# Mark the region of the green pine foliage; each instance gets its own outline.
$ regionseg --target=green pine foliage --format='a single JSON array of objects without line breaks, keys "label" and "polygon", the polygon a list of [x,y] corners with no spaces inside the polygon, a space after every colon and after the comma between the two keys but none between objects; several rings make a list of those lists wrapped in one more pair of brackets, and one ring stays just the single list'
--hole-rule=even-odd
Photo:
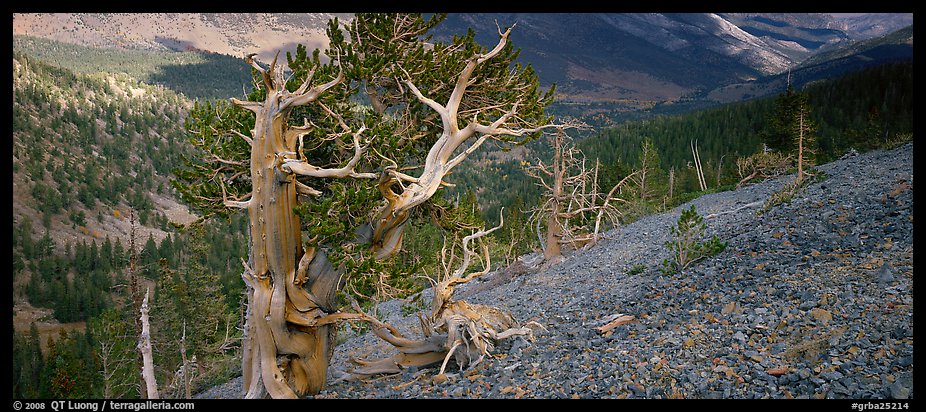
[{"label": "green pine foliage", "polygon": [[130,399],[138,396],[137,389],[140,385],[137,363],[138,353],[136,348],[138,341],[134,328],[134,320],[135,314],[129,311],[110,308],[105,311],[99,316],[90,320],[87,331],[95,343],[94,348],[95,363],[99,378],[99,384],[96,389],[100,398],[111,399]]},{"label": "green pine foliage", "polygon": [[43,397],[41,392],[42,384],[42,378],[41,374],[44,367],[44,358],[40,348],[40,339],[36,324],[32,323],[28,334],[18,333],[14,328],[13,332],[12,355],[12,399],[34,399]]},{"label": "green pine foliage", "polygon": [[[577,141],[577,147],[592,160],[596,158],[601,162],[600,187],[609,187],[638,166],[644,139],[649,138],[654,144],[664,171],[675,169],[673,201],[665,203],[667,208],[683,203],[699,195],[700,190],[694,169],[689,143],[697,140],[708,191],[732,189],[741,178],[737,174],[736,159],[761,152],[775,111],[776,97],[757,99],[673,115],[662,115],[624,122],[609,128],[594,129],[588,136]],[[911,62],[900,62],[854,72],[836,79],[814,82],[795,92],[806,96],[817,144],[816,164],[833,161],[851,148],[861,151],[874,149],[913,136],[913,68]],[[490,222],[497,222],[498,210],[504,206],[508,211],[517,197],[530,206],[539,200],[540,190],[523,171],[520,163],[535,156],[545,160],[542,146],[533,142],[526,144],[526,154],[488,151],[467,160],[469,166],[454,174],[450,179],[458,186],[450,192],[485,189],[493,195],[481,204],[484,218]]]},{"label": "green pine foliage", "polygon": [[[129,269],[127,251],[119,239],[106,238],[101,246],[83,241],[67,248],[68,252],[57,251],[49,236],[35,239],[30,219],[14,223],[14,250],[19,258],[21,275],[29,277],[23,292],[30,305],[53,308],[54,318],[61,322],[87,321],[88,330],[49,338],[55,352],[42,358],[38,349],[39,339],[36,329],[28,336],[14,330],[14,393],[23,398],[51,397],[100,398],[104,387],[115,397],[136,397],[137,369],[135,362],[137,338],[132,319],[137,316],[128,305],[118,303],[129,301],[124,273]],[[234,344],[218,349],[223,344],[236,339],[237,313],[241,297],[240,268],[233,264],[244,255],[243,244],[215,227],[188,229],[162,241],[158,247],[152,239],[148,247],[156,268],[172,277],[159,283],[156,292],[165,297],[161,302],[176,302],[158,307],[152,317],[159,325],[170,320],[171,327],[155,331],[154,338],[158,343],[157,354],[167,356],[168,363],[174,361],[167,354],[183,319],[199,319],[188,330],[190,356],[196,353],[210,373],[201,377],[197,384],[216,376],[226,376],[240,366],[233,361]],[[73,357],[88,357],[89,372],[80,369]],[[206,257],[218,254],[221,263]],[[104,374],[104,356],[109,364]],[[56,362],[49,367],[43,359]],[[225,273],[223,280],[216,273]],[[164,373],[164,382],[171,375]],[[146,268],[139,264],[140,273]],[[239,276],[236,283],[231,276]]]},{"label": "green pine foliage", "polygon": [[[428,30],[446,17],[438,13],[426,19],[418,14],[360,13],[346,26],[333,19],[328,26],[329,48],[324,53],[333,59],[323,62],[319,49],[310,53],[303,45],[284,57],[293,74],[286,88],[294,92],[312,72],[312,84],[327,82],[342,72],[346,80],[321,95],[316,103],[293,108],[288,121],[294,126],[302,126],[305,118],[311,120],[313,126],[302,140],[299,155],[321,168],[340,167],[352,153],[350,133],[344,133],[337,119],[341,118],[355,131],[365,126],[361,144],[367,149],[355,168],[360,171],[380,171],[399,166],[421,171],[427,151],[440,136],[444,127],[434,110],[418,100],[403,81],[408,78],[423,94],[438,102],[446,102],[461,70],[474,54],[488,52],[488,48],[475,42],[472,31],[445,43],[426,44]],[[442,243],[430,241],[438,237],[455,238],[469,224],[440,222],[447,217],[462,218],[441,194],[415,210],[405,233],[404,244],[427,246],[426,250],[402,251],[415,254],[374,262],[361,238],[369,228],[370,213],[378,208],[383,197],[373,179],[323,179],[301,178],[301,182],[323,193],[317,198],[304,198],[294,212],[299,216],[307,247],[323,247],[329,261],[345,270],[346,290],[358,297],[372,298],[405,294],[428,284],[415,278],[415,265],[432,265]],[[208,216],[228,216],[230,211],[222,206],[221,199],[243,199],[250,191],[249,148],[239,134],[249,135],[254,121],[250,112],[222,103],[200,103],[191,109],[186,126],[195,151],[176,172],[175,188],[183,199]],[[516,87],[529,95],[518,104],[518,118],[539,124],[550,120],[543,110],[552,99],[552,90],[539,90],[536,72],[515,62],[518,52],[509,42],[498,55],[477,67],[459,111],[460,129],[476,116],[480,119],[497,118],[519,97],[510,91]],[[262,100],[265,92],[257,87],[247,96],[250,101]],[[515,144],[540,136],[536,133],[519,140],[504,136],[500,140]],[[396,27],[403,28],[407,34],[394,39]],[[458,169],[470,167],[471,163],[463,163]]]},{"label": "green pine foliage", "polygon": [[[37,210],[38,220],[14,215],[13,246],[14,301],[25,300],[35,307],[52,309],[55,320],[62,322],[88,321],[89,335],[106,327],[94,325],[104,320],[113,329],[115,320],[108,313],[125,307],[129,247],[125,239],[90,232],[85,225],[103,223],[105,218],[125,218],[124,210],[134,210],[140,223],[169,233],[175,230],[164,215],[156,211],[153,194],[165,195],[166,178],[189,149],[182,137],[184,113],[189,103],[184,97],[162,87],[149,86],[124,74],[71,72],[16,50],[14,54],[13,91],[13,125],[14,185],[25,189],[14,196],[14,203]],[[156,280],[159,260],[164,259],[174,268],[191,259],[201,262],[220,277],[224,303],[237,308],[241,300],[240,257],[247,254],[241,219],[215,222],[206,232],[215,252],[203,257],[190,257],[185,234],[168,234],[162,241],[146,238],[137,239],[140,254],[146,260],[140,269]],[[14,392],[26,397],[50,397],[54,394],[69,394],[75,397],[99,397],[98,385],[68,387],[74,373],[66,362],[55,372],[42,373],[43,365],[20,366],[18,379],[14,380]],[[89,235],[72,243],[56,244],[50,235],[64,224]],[[58,358],[72,352],[85,340],[51,336]],[[31,340],[14,337],[19,353],[38,353],[38,346]],[[98,360],[103,347],[95,340],[89,349]],[[83,362],[90,372],[99,372],[100,362]],[[138,315],[127,313],[128,319]]]},{"label": "green pine foliage", "polygon": [[774,98],[773,112],[768,116],[768,124],[762,131],[763,142],[770,150],[778,152],[789,153],[796,151],[797,147],[797,143],[794,134],[795,130],[794,125],[802,101],[806,101],[806,97],[801,93],[796,92],[793,88],[793,86],[789,84],[785,92],[778,95]]},{"label": "green pine foliage", "polygon": [[[103,236],[57,246],[50,236],[60,224],[76,229],[113,217],[113,210],[135,210],[141,223],[168,233],[167,237],[137,239],[140,272],[161,283],[158,292],[167,313],[159,322],[179,319],[174,312],[196,313],[196,293],[211,296],[209,310],[224,341],[223,316],[242,307],[241,257],[247,256],[246,217],[201,201],[200,209],[210,220],[195,237],[174,229],[156,208],[152,196],[181,194],[186,200],[220,197],[222,188],[196,176],[215,171],[200,155],[206,152],[234,162],[246,162],[246,142],[228,130],[249,134],[254,117],[223,99],[244,95],[254,73],[239,58],[195,53],[159,53],[100,50],[14,36],[12,135],[14,200],[35,209],[35,220],[14,215],[12,245],[14,297],[51,310],[59,322],[88,321],[88,330],[42,340],[34,324],[30,331],[13,331],[13,398],[137,397],[133,317],[126,292],[129,246],[120,238]],[[290,91],[295,89],[309,70],[316,69],[314,84],[331,79],[342,69],[350,80],[323,97],[322,102],[349,121],[354,130],[365,124],[364,142],[405,165],[420,166],[420,154],[436,139],[440,121],[393,80],[409,73],[423,93],[441,102],[453,87],[445,82],[461,69],[462,58],[480,49],[471,32],[430,48],[417,43],[444,15],[404,21],[423,35],[388,41],[385,35],[398,22],[389,14],[360,14],[344,32],[332,21],[328,56],[341,55],[342,67],[322,62],[321,54],[301,48],[285,57],[294,71]],[[496,224],[504,207],[505,226],[490,247],[509,261],[539,244],[524,215],[539,199],[540,189],[522,172],[523,161],[539,152],[541,145],[524,138],[516,148],[487,145],[456,168],[447,180],[455,185],[412,214],[404,242],[409,251],[383,263],[362,259],[362,245],[337,250],[332,256],[353,272],[350,290],[371,298],[418,291],[428,283],[416,276],[438,274],[440,247],[479,226]],[[774,146],[776,108],[786,115],[787,89],[782,96],[731,104],[695,112],[629,121],[597,131],[577,144],[586,155],[601,162],[599,185],[605,189],[640,166],[644,145],[651,141],[662,175],[675,170],[674,199],[658,206],[668,188],[650,185],[649,202],[638,202],[639,215],[681,203],[699,195],[688,143],[697,139],[710,192],[737,183],[735,159]],[[913,137],[913,62],[882,65],[789,92],[804,97],[817,141],[816,163],[831,161],[850,149],[869,150]],[[328,236],[316,246],[335,249],[356,239],[367,210],[379,200],[374,183],[316,180],[305,182],[325,193],[322,199],[305,203],[299,212],[309,239],[316,233]],[[305,142],[324,140],[333,144],[305,146],[304,153],[321,167],[339,167],[350,154],[350,136],[326,133],[337,129],[335,121],[315,105],[297,109],[291,118],[299,124],[304,116],[320,127]],[[490,83],[507,76],[530,87],[535,97],[521,115],[543,120],[554,90],[539,90],[532,68],[508,64],[517,58],[517,49],[510,45],[474,77],[474,83]],[[697,254],[722,250],[722,241],[700,240],[698,215],[692,210],[674,228],[674,252],[690,251],[669,261],[665,270],[682,270]],[[216,333],[191,331],[189,354],[209,352],[220,339]],[[243,196],[251,189],[246,172],[225,184],[229,197]],[[378,172],[391,165],[371,149],[357,169]],[[213,377],[229,371],[227,353],[219,351],[210,359]],[[158,354],[163,378],[176,366],[178,350]],[[488,88],[477,99],[510,97],[504,90]],[[408,114],[421,120],[414,128],[403,128],[399,121]],[[175,328],[162,324],[162,340],[177,336]],[[461,125],[475,114],[468,105],[461,110]],[[246,98],[259,101],[264,91],[255,88]],[[112,366],[109,378],[103,375],[103,356]],[[165,179],[173,173],[183,186]],[[226,177],[244,169],[229,167]]]},{"label": "green pine foliage", "polygon": [[171,92],[142,84],[122,75],[79,75],[54,67],[25,54],[14,52],[13,123],[13,149],[14,163],[21,172],[14,172],[14,181],[24,184],[34,202],[25,202],[38,210],[47,229],[58,215],[74,226],[83,226],[95,210],[105,209],[107,215],[113,209],[126,206],[136,209],[142,219],[154,223],[165,219],[154,213],[154,202],[148,194],[154,192],[166,173],[179,161],[180,154],[185,150],[181,144],[180,129],[176,124],[182,116],[183,99]]},{"label": "green pine foliage", "polygon": [[671,257],[663,260],[661,270],[665,274],[674,274],[682,272],[693,263],[704,258],[716,255],[726,249],[727,243],[720,240],[716,235],[707,240],[703,240],[706,227],[702,217],[697,212],[694,205],[689,208],[683,209],[676,225],[671,228],[672,239],[665,243]]},{"label": "green pine foliage", "polygon": [[[167,260],[162,258],[158,263],[160,275],[155,288],[151,312],[152,344],[156,348],[155,357],[156,371],[163,390],[167,393],[173,387],[173,397],[184,397],[184,383],[177,380],[175,374],[183,365],[184,356],[189,370],[198,372],[190,378],[192,388],[200,389],[204,383],[212,383],[208,378],[213,374],[222,375],[234,358],[234,345],[229,345],[240,337],[236,312],[229,307],[218,276],[196,258],[185,260],[178,270],[171,269]],[[189,237],[188,245],[190,256],[202,256],[210,252],[204,227],[200,223],[184,228]],[[196,359],[195,368],[189,366],[192,359]],[[209,372],[205,374],[198,373],[203,370]]]}]

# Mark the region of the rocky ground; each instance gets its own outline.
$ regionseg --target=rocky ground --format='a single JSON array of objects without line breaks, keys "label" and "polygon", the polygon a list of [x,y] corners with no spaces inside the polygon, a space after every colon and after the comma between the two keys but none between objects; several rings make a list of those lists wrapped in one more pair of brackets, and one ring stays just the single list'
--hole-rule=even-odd
[{"label": "rocky ground", "polygon": [[[459,287],[455,298],[507,309],[522,323],[536,322],[543,326],[532,339],[516,338],[499,343],[492,357],[471,370],[461,371],[451,366],[443,377],[435,366],[365,381],[341,380],[351,358],[378,358],[394,353],[389,345],[368,334],[349,338],[338,347],[332,363],[330,385],[318,398],[849,398],[862,399],[913,398],[913,143],[893,149],[848,156],[818,168],[825,177],[806,186],[794,199],[757,215],[758,205],[794,177],[786,176],[733,191],[706,195],[665,214],[649,216],[608,233],[609,239],[569,256],[562,263],[544,268],[525,256],[521,270],[503,269],[486,275],[482,281]],[[708,233],[729,243],[720,254],[695,263],[678,275],[664,275],[658,268],[668,253],[664,245],[682,209],[693,205],[705,219]],[[418,338],[418,321],[408,302],[388,302],[380,307],[379,317]],[[239,397],[240,379],[199,395],[204,398]],[[600,331],[616,315],[631,315],[634,320],[604,332]]]}]

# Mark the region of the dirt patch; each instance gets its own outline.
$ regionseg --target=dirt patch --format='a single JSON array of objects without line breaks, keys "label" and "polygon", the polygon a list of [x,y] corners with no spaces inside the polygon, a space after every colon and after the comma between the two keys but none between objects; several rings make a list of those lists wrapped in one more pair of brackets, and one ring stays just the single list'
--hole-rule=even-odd
[{"label": "dirt patch", "polygon": [[49,342],[55,340],[59,339],[62,333],[76,331],[86,331],[86,322],[61,323],[55,320],[51,309],[41,308],[36,308],[27,303],[16,303],[13,308],[13,324],[15,332],[19,334],[28,335],[32,324],[35,323],[39,334],[40,342],[40,347],[43,354],[47,355]]}]

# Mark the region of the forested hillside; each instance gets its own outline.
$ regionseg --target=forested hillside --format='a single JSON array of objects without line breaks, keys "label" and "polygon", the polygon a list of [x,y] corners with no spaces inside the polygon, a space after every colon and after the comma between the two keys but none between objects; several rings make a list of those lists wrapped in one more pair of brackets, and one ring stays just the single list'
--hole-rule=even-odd
[{"label": "forested hillside", "polygon": [[[710,190],[731,186],[743,178],[737,174],[736,159],[762,151],[764,134],[769,131],[778,95],[689,113],[630,121],[608,128],[591,130],[587,137],[576,136],[577,144],[590,162],[600,161],[602,171],[601,187],[606,189],[639,165],[642,143],[646,138],[654,144],[659,160],[659,179],[666,180],[670,170],[674,169],[675,188],[673,194],[683,200],[700,191],[693,162],[691,143],[697,143],[707,186]],[[851,149],[862,151],[881,146],[887,141],[913,132],[913,62],[886,65],[848,74],[837,79],[822,81],[806,86],[802,91],[808,95],[811,118],[819,146],[817,155],[820,162],[831,161]],[[538,158],[547,159],[549,152],[543,141],[534,141],[515,155],[488,151],[470,161],[476,164],[472,169],[464,169],[452,177],[460,192],[474,189],[477,193],[493,193],[491,197],[479,197],[485,219],[494,220],[500,207],[521,203],[530,206],[537,202],[541,191],[534,181],[523,172],[525,166]]]},{"label": "forested hillside", "polygon": [[[188,150],[183,124],[190,101],[166,87],[146,84],[124,74],[101,73],[79,74],[44,63],[18,50],[13,57],[13,233],[14,397],[101,397],[112,377],[103,377],[100,348],[119,346],[122,355],[134,360],[134,339],[125,334],[134,324],[133,301],[148,288],[167,298],[157,304],[191,305],[185,296],[207,290],[221,310],[211,310],[225,329],[205,331],[194,339],[234,331],[235,322],[224,319],[237,312],[241,290],[238,259],[246,253],[241,217],[202,228],[179,230],[177,225],[191,224],[197,217],[176,201],[170,182],[173,170]],[[156,329],[156,338],[175,342],[182,330]],[[174,287],[155,287],[169,281]]]},{"label": "forested hillside", "polygon": [[[235,111],[213,100],[261,94],[252,90],[252,69],[239,58],[203,53],[157,53],[93,49],[18,36],[14,37],[13,76],[13,398],[131,398],[140,396],[136,346],[140,327],[137,321],[141,298],[150,292],[156,374],[166,397],[182,397],[240,373],[242,320],[246,309],[241,265],[248,254],[247,214],[232,214],[205,224],[179,200],[177,176],[208,142],[192,131],[191,113],[201,117],[199,126],[217,127],[212,121]],[[768,154],[795,155],[777,148],[767,151],[777,132],[808,134],[818,165],[850,152],[886,147],[913,137],[913,64],[906,62],[872,68],[761,99],[690,112],[687,103],[678,103],[679,114],[645,118],[577,132],[567,142],[595,178],[590,190],[604,192],[626,178],[617,207],[621,225],[671,208],[701,195],[731,189],[751,179],[748,163]],[[551,135],[505,151],[488,143],[445,177],[448,188],[436,192],[433,202],[404,217],[409,228],[392,263],[403,275],[385,280],[386,269],[362,265],[349,287],[367,309],[378,299],[402,297],[426,288],[447,267],[445,240],[499,219],[503,207],[505,225],[485,247],[495,265],[515,262],[520,254],[540,250],[540,219],[530,214],[548,195],[526,169],[551,162]],[[307,202],[298,212],[304,215],[327,215],[325,230],[342,237],[357,236],[336,213],[337,203]],[[348,199],[371,194],[334,182],[320,188]],[[248,130],[252,124],[240,116],[228,121],[233,130]],[[795,172],[791,157],[775,174]],[[366,214],[345,209],[349,219],[370,219]],[[570,223],[580,227],[593,224],[588,218],[574,218]],[[364,172],[383,172],[367,160]],[[369,113],[370,108],[350,107],[352,114]],[[328,150],[315,147],[312,155]]]},{"label": "forested hillside", "polygon": [[197,51],[176,52],[95,48],[65,43],[36,37],[15,35],[13,39],[14,49],[54,66],[64,68],[77,74],[124,73],[132,78],[150,85],[160,85],[181,94],[190,99],[217,99],[244,95],[251,84],[251,71],[240,56],[233,56]]}]

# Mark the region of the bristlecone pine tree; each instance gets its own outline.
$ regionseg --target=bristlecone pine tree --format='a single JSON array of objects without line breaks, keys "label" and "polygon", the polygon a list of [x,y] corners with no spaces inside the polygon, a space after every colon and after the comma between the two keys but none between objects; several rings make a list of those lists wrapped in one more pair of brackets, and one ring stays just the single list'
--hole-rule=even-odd
[{"label": "bristlecone pine tree", "polygon": [[[198,105],[191,111],[187,126],[193,143],[201,152],[177,173],[176,187],[183,197],[206,215],[225,215],[236,208],[248,211],[250,252],[241,275],[248,288],[242,363],[245,397],[292,398],[316,393],[325,387],[327,368],[334,349],[338,320],[370,320],[361,313],[340,311],[342,291],[349,290],[357,279],[387,279],[399,269],[388,264],[400,252],[405,225],[415,208],[427,208],[451,171],[489,139],[515,143],[537,137],[544,129],[558,127],[543,110],[551,101],[553,90],[542,92],[532,68],[513,63],[518,53],[509,42],[510,29],[498,28],[499,42],[488,48],[476,44],[472,31],[447,43],[430,43],[426,32],[446,16],[437,15],[425,21],[420,15],[360,14],[342,28],[336,19],[328,27],[330,43],[325,64],[318,49],[309,57],[302,46],[282,64],[276,59],[267,66],[247,57],[256,77],[256,89],[243,100]],[[442,345],[431,345],[440,335],[414,340],[404,338],[400,367],[429,365],[447,358],[453,346],[452,335],[445,333]],[[374,323],[374,332],[388,326]],[[456,347],[454,358],[467,348]],[[358,96],[370,105],[357,104]]]}]

